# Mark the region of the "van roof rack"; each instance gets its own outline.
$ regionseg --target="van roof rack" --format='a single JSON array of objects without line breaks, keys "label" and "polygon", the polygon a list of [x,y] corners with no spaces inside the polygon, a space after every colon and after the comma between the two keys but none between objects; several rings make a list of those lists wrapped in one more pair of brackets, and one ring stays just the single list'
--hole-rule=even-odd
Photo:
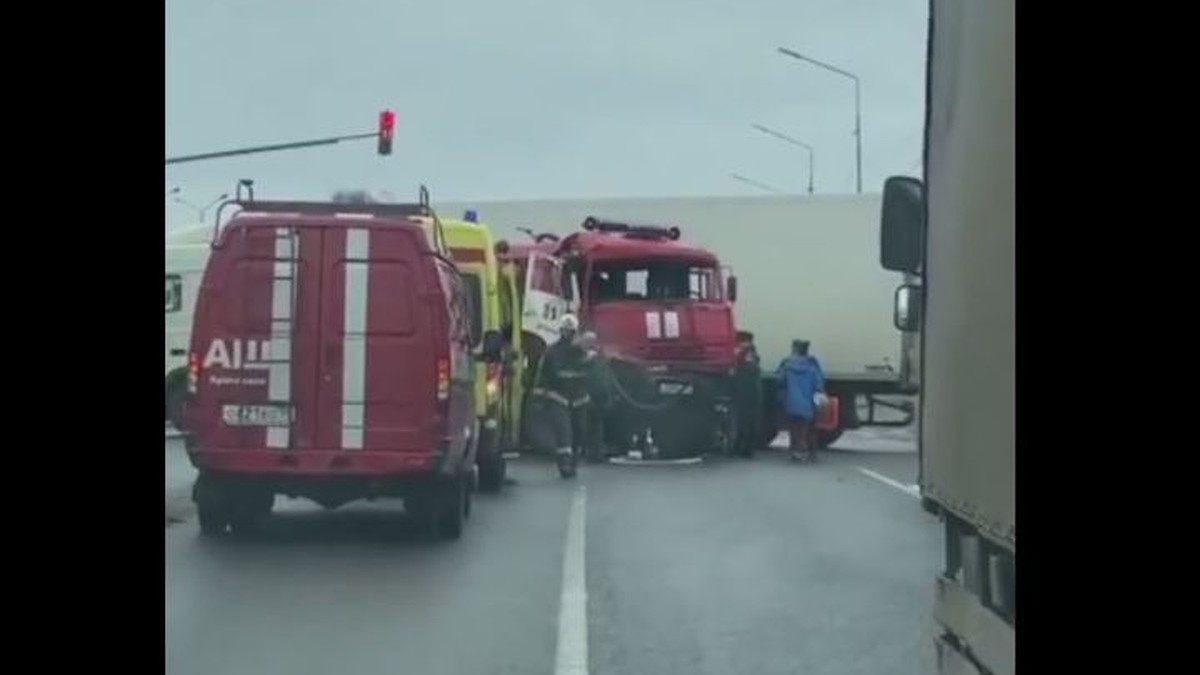
[{"label": "van roof rack", "polygon": [[[219,235],[222,211],[228,206],[237,206],[243,211],[262,213],[300,213],[308,215],[329,215],[351,213],[367,214],[384,217],[429,217],[435,219],[440,233],[440,222],[430,203],[429,191],[423,184],[419,190],[419,201],[415,203],[370,203],[290,201],[258,201],[254,199],[253,182],[244,179],[239,182],[236,197],[221,203],[218,207],[215,221],[212,243],[214,247]],[[245,186],[248,196],[244,199],[241,192]]]}]

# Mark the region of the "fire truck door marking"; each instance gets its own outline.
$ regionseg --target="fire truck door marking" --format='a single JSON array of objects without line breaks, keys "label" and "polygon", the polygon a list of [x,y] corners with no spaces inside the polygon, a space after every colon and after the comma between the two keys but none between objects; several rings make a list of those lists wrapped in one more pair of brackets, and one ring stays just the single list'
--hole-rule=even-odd
[{"label": "fire truck door marking", "polygon": [[[268,362],[268,398],[271,402],[291,405],[291,327],[293,318],[293,285],[295,281],[290,275],[299,272],[300,265],[294,261],[299,259],[300,236],[290,228],[277,228],[275,234],[275,258],[273,274],[271,306],[271,327],[270,348],[264,343],[259,358]],[[271,426],[266,431],[266,445],[270,448],[285,448],[289,446],[290,428],[286,426]]]},{"label": "fire truck door marking", "polygon": [[363,448],[365,409],[366,334],[370,237],[370,229],[355,228],[347,231],[346,244],[344,317],[344,337],[342,425],[342,448],[347,450]]},{"label": "fire truck door marking", "polygon": [[645,313],[646,331],[648,339],[658,339],[662,337],[661,317],[658,312],[651,311]]},{"label": "fire truck door marking", "polygon": [[673,311],[664,312],[664,333],[667,338],[680,338],[680,333],[679,314]]}]

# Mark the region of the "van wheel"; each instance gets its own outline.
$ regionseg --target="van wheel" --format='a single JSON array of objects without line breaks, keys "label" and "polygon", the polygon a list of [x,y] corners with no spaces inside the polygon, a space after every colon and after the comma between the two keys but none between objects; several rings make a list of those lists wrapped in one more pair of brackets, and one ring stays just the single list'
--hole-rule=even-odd
[{"label": "van wheel", "polygon": [[407,501],[405,507],[416,522],[425,536],[432,540],[439,540],[444,538],[455,539],[459,538],[463,532],[465,519],[470,507],[469,501],[468,478],[466,473],[444,482],[439,482],[415,493]]},{"label": "van wheel", "polygon": [[173,373],[167,382],[165,394],[165,418],[177,431],[184,432],[183,409],[187,393],[186,384],[186,377],[181,373]]},{"label": "van wheel", "polygon": [[254,535],[259,531],[263,520],[272,512],[274,501],[274,495],[270,493],[255,493],[243,495],[236,507],[231,513],[229,519],[230,529],[235,536],[244,537]]},{"label": "van wheel", "polygon": [[201,473],[197,478],[193,486],[192,497],[196,505],[197,519],[202,536],[210,537],[224,535],[230,523],[230,513],[225,491],[221,489],[220,481],[205,473]]},{"label": "van wheel", "polygon": [[449,539],[458,539],[462,535],[466,518],[470,510],[470,494],[465,476],[460,476],[447,486],[444,493],[443,509],[441,511],[440,534]]},{"label": "van wheel", "polygon": [[197,519],[201,535],[207,537],[214,537],[224,535],[230,523],[228,515],[222,505],[215,503],[211,500],[204,500],[197,503]]}]

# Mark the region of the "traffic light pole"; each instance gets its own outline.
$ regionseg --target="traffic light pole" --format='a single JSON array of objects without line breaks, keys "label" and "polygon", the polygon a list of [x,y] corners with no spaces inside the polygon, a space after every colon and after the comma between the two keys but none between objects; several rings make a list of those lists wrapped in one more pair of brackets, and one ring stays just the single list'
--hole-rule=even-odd
[{"label": "traffic light pole", "polygon": [[225,151],[165,158],[167,165],[223,158],[234,156],[297,149],[327,145],[334,145],[344,141],[359,140],[379,137],[379,132],[367,133],[288,143],[243,148]]}]

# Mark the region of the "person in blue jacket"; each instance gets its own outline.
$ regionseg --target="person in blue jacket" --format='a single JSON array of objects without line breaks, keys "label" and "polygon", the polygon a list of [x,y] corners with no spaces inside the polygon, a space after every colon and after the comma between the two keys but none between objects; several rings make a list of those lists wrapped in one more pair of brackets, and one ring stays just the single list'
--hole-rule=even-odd
[{"label": "person in blue jacket", "polygon": [[792,344],[792,354],[780,364],[778,375],[781,401],[789,433],[789,449],[792,460],[811,461],[816,460],[815,445],[815,422],[818,411],[817,394],[824,394],[824,375],[818,360],[809,354],[809,341],[795,339]]}]

